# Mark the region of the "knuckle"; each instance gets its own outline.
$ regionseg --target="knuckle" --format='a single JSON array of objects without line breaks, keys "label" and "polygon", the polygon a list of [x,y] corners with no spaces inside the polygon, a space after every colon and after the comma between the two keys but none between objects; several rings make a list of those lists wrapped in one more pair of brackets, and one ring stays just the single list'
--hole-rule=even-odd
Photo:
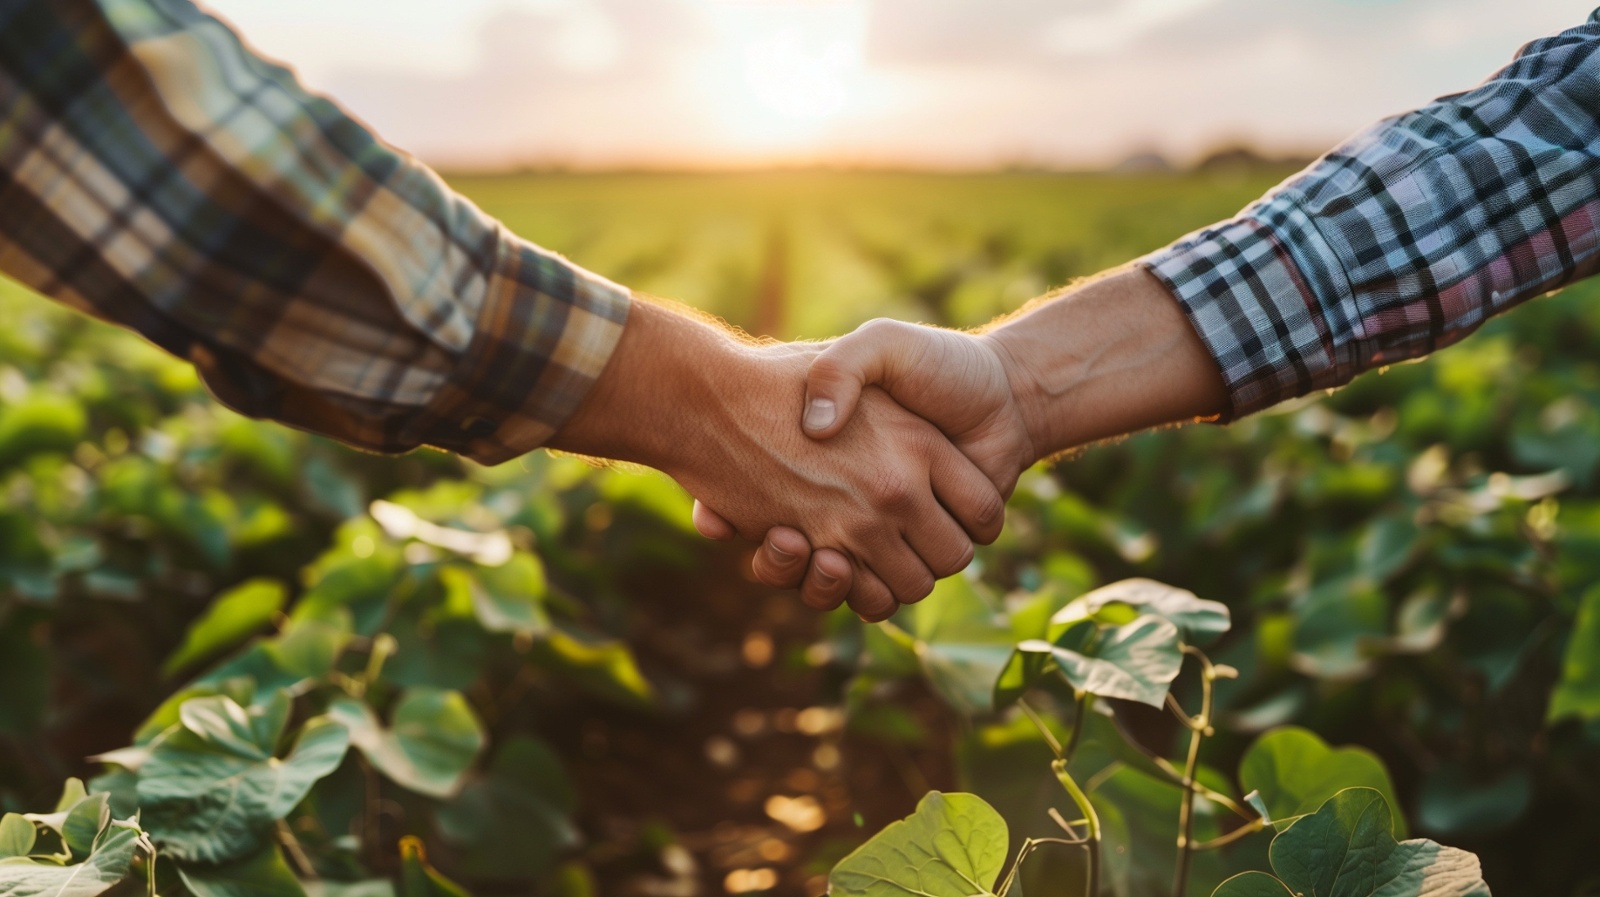
[{"label": "knuckle", "polygon": [[873,484],[870,494],[873,505],[897,514],[911,510],[917,497],[917,490],[909,478],[897,473],[891,473],[879,477]]},{"label": "knuckle", "polygon": [[974,514],[974,521],[982,544],[990,544],[999,536],[1004,520],[1005,504],[998,494],[991,493],[983,497]]},{"label": "knuckle", "polygon": [[809,368],[809,377],[814,380],[831,382],[840,379],[843,374],[843,368],[837,357],[829,350],[813,359]]},{"label": "knuckle", "polygon": [[941,578],[954,575],[965,569],[971,562],[974,556],[974,546],[969,542],[965,542],[961,548],[951,554],[948,560],[935,569],[935,573]]},{"label": "knuckle", "polygon": [[918,602],[927,597],[933,590],[936,581],[930,573],[922,573],[910,580],[907,588],[895,596],[900,604],[910,604]]},{"label": "knuckle", "polygon": [[899,321],[890,318],[880,317],[869,320],[859,327],[856,333],[863,336],[883,337],[897,332],[901,325]]}]

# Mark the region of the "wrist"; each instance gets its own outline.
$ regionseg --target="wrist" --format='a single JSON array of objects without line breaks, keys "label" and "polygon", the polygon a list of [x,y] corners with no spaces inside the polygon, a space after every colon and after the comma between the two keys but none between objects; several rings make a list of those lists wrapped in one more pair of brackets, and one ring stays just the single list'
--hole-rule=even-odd
[{"label": "wrist", "polygon": [[1168,423],[1215,416],[1226,408],[1227,398],[1217,366],[1171,294],[1153,277],[1141,268],[1125,268],[1047,301],[985,334],[1002,358],[1030,438],[1042,458],[1093,442]]},{"label": "wrist", "polygon": [[721,407],[728,382],[741,382],[742,370],[754,366],[748,349],[719,327],[654,302],[638,300],[613,354],[587,397],[562,429],[547,444],[554,449],[650,466],[678,477],[684,460],[694,457],[711,428],[706,425],[706,410]]}]

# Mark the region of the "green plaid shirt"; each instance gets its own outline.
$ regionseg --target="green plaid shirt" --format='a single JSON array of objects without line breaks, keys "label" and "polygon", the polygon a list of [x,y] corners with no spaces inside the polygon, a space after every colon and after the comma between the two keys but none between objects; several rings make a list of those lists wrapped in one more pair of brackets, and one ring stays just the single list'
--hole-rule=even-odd
[{"label": "green plaid shirt", "polygon": [[539,446],[567,419],[599,375],[622,331],[630,303],[627,291],[507,232],[440,181],[427,167],[383,143],[333,103],[306,91],[288,70],[257,57],[222,23],[185,0],[0,0],[0,269],[48,296],[141,333],[161,347],[194,363],[218,398],[247,415],[274,419],[376,451],[403,451],[426,443],[495,464]]}]

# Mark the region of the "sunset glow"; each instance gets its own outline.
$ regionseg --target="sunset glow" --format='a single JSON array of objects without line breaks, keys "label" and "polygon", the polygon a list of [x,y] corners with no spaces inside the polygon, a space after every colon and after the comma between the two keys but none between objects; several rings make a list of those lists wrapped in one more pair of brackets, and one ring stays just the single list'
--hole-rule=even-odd
[{"label": "sunset glow", "polygon": [[789,4],[713,0],[705,7],[717,37],[705,57],[701,83],[706,93],[706,103],[729,136],[752,148],[793,149],[845,113],[863,88],[867,6],[862,0]]},{"label": "sunset glow", "polygon": [[1320,0],[1315,5],[1269,0],[451,0],[211,0],[256,47],[295,66],[310,86],[332,94],[391,141],[441,165],[513,165],[742,167],[814,163],[953,167],[1106,165],[1137,152],[1158,151],[1181,163],[1222,143],[1248,142],[1279,153],[1321,150],[1370,121],[1474,84],[1505,63],[1522,43],[1585,19],[1594,0]]}]

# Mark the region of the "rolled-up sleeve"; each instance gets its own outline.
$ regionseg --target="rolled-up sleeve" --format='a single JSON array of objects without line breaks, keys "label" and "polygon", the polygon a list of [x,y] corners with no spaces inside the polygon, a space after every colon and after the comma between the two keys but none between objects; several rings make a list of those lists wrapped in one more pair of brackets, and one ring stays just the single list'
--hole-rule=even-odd
[{"label": "rolled-up sleeve", "polygon": [[450,189],[426,166],[385,144],[331,101],[306,91],[289,70],[256,56],[226,25],[186,0],[22,0],[0,5],[0,269],[47,295],[133,330],[195,364],[216,396],[245,414],[277,420],[371,450],[393,452],[428,444],[494,464],[539,446],[567,419],[603,369],[627,319],[628,291],[512,235]]},{"label": "rolled-up sleeve", "polygon": [[1367,369],[1424,355],[1464,337],[1493,315],[1591,274],[1600,266],[1600,10],[1588,23],[1526,46],[1510,65],[1478,87],[1381,122],[1355,136],[1229,220],[1196,232],[1140,261],[1170,289],[1215,359],[1231,397],[1231,419],[1310,392],[1341,385]]}]

